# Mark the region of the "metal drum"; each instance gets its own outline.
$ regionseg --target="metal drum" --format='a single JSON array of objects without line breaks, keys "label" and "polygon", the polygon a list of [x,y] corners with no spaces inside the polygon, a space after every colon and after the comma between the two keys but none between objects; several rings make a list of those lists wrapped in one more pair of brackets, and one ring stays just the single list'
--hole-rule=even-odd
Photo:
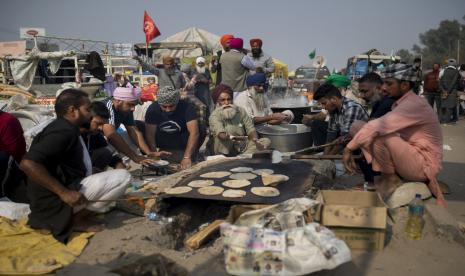
[{"label": "metal drum", "polygon": [[282,152],[292,152],[308,147],[312,146],[313,142],[312,139],[311,128],[302,124],[291,124],[271,125],[265,124],[263,125],[256,126],[256,130],[260,138],[269,138],[271,141],[271,147]]}]

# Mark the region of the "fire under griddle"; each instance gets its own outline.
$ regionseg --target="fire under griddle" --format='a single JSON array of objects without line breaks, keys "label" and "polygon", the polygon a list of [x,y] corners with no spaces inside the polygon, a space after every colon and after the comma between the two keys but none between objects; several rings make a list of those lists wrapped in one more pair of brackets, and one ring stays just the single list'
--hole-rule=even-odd
[{"label": "fire under griddle", "polygon": [[222,163],[200,170],[179,182],[175,187],[186,186],[190,182],[194,180],[204,179],[210,179],[214,181],[214,186],[222,187],[226,190],[231,189],[222,185],[222,182],[230,179],[229,176],[220,179],[204,178],[199,176],[205,173],[220,171],[229,171],[234,168],[239,167],[250,167],[254,169],[272,169],[275,174],[283,174],[288,176],[290,180],[268,187],[275,187],[280,191],[280,195],[275,197],[263,197],[255,195],[251,192],[251,188],[256,187],[265,187],[262,182],[260,175],[250,181],[251,185],[238,189],[246,191],[246,195],[241,198],[224,198],[221,194],[209,196],[201,194],[197,192],[198,188],[192,188],[192,191],[183,194],[173,195],[166,194],[166,198],[182,198],[201,199],[237,202],[259,204],[274,204],[279,203],[288,199],[302,196],[304,192],[310,189],[313,183],[314,178],[314,174],[312,170],[312,165],[304,161],[284,160],[278,164],[272,164],[270,160],[264,159],[244,159],[242,160],[234,160]]}]

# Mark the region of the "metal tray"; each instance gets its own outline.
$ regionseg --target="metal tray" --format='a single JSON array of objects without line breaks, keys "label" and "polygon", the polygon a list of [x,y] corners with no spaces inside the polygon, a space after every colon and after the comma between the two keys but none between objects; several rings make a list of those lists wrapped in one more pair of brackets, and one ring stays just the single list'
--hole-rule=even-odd
[{"label": "metal tray", "polygon": [[[256,187],[264,187],[260,176],[252,180],[249,186],[239,189],[247,192],[246,196],[239,198],[226,198],[221,195],[211,195],[213,196],[202,195],[197,192],[198,188],[193,188],[193,190],[185,194],[173,195],[166,194],[165,197],[201,199],[238,202],[260,204],[276,204],[291,198],[302,196],[304,192],[310,189],[313,183],[314,177],[312,170],[312,165],[304,161],[284,160],[279,164],[272,164],[270,160],[262,159],[246,159],[242,160],[233,160],[229,162],[221,163],[202,170],[180,181],[175,187],[186,186],[190,181],[201,179],[208,179],[200,177],[201,174],[217,171],[228,171],[233,168],[238,167],[250,167],[256,169],[272,169],[275,174],[284,174],[290,177],[288,181],[280,183],[274,187],[280,191],[280,195],[276,197],[261,197],[251,193],[251,188]],[[222,187],[226,189],[230,189],[221,185],[222,182],[230,179],[229,176],[218,179],[210,179],[215,181],[214,186]]]}]

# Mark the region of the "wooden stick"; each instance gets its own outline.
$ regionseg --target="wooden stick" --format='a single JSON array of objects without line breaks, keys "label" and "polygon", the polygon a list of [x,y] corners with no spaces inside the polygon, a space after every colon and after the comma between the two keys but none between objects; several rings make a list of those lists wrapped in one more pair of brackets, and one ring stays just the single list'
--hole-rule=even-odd
[{"label": "wooden stick", "polygon": [[221,222],[222,223],[226,221],[224,220],[215,220],[209,225],[203,229],[199,231],[192,236],[185,242],[185,246],[189,249],[191,250],[195,250],[199,248],[208,238],[219,230]]},{"label": "wooden stick", "polygon": [[[303,159],[322,160],[341,160],[343,156],[341,155],[310,155],[298,154],[294,154],[296,155],[291,155],[291,159]],[[356,159],[361,159],[361,155],[353,155],[353,158]]]},{"label": "wooden stick", "polygon": [[110,199],[105,199],[93,200],[89,200],[87,201],[91,203],[102,202],[108,202],[125,201],[133,201],[144,200],[153,199],[156,197],[141,197],[139,198],[128,198]]}]

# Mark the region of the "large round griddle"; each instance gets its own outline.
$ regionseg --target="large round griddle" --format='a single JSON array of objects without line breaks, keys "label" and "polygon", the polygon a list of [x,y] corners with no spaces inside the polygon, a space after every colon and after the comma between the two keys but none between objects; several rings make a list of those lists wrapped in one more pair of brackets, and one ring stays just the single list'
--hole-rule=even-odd
[{"label": "large round griddle", "polygon": [[[279,203],[288,199],[302,196],[304,192],[311,188],[313,181],[312,165],[306,162],[291,160],[283,160],[283,162],[278,164],[272,164],[270,160],[262,159],[245,159],[243,160],[234,160],[222,163],[200,170],[179,182],[175,187],[181,186],[185,186],[190,182],[194,180],[205,179],[209,179],[200,177],[201,174],[218,171],[228,171],[233,168],[240,167],[250,167],[256,169],[272,169],[275,174],[284,174],[290,177],[288,181],[280,183],[274,186],[280,191],[280,195],[276,197],[262,197],[252,194],[251,188],[256,187],[264,187],[260,176],[254,179],[250,180],[251,185],[238,189],[246,191],[246,196],[241,198],[226,198],[219,195],[208,196],[199,194],[196,188],[189,192],[184,194],[174,195],[165,195],[167,197],[201,199],[259,204],[274,204]],[[225,190],[230,188],[222,186],[222,182],[230,179],[229,176],[218,179],[210,179],[215,182],[213,186],[223,187]]]}]

